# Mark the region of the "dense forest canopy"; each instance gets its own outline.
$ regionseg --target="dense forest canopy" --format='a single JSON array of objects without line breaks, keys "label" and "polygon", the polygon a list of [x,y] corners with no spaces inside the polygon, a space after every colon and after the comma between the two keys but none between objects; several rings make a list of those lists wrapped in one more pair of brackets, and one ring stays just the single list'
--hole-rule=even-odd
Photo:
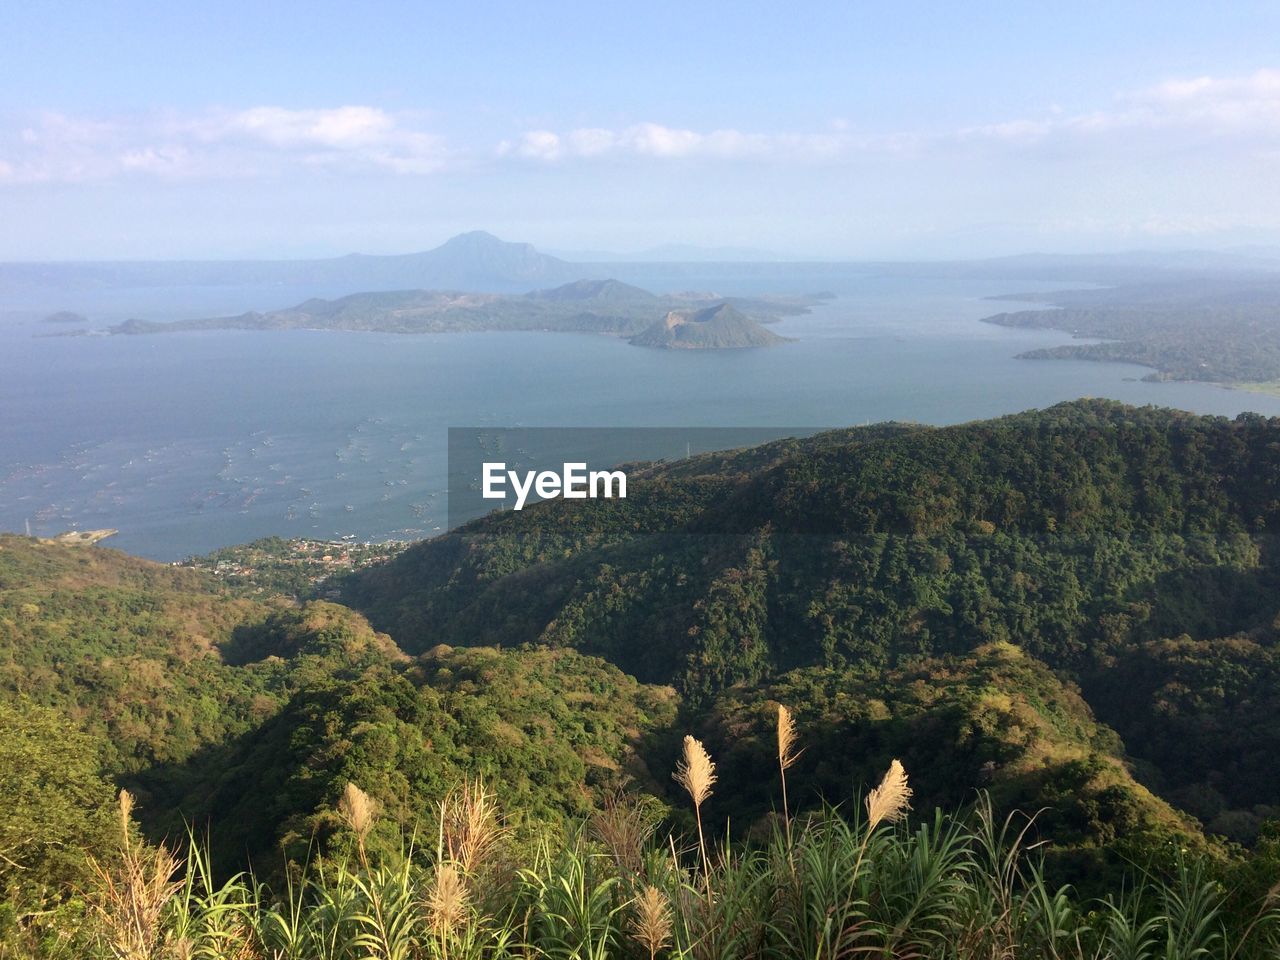
[{"label": "dense forest canopy", "polygon": [[[724,691],[770,683],[796,669],[882,672],[1011,643],[1080,689],[1089,710],[1116,730],[1143,780],[1238,836],[1256,829],[1276,801],[1261,784],[1280,773],[1263,759],[1275,730],[1268,696],[1236,697],[1236,690],[1266,692],[1274,655],[1277,575],[1274,535],[1280,515],[1280,423],[1253,416],[1224,420],[1090,401],[954,428],[881,427],[844,431],[656,468],[634,477],[632,498],[622,503],[548,503],[519,513],[494,516],[419,546],[349,582],[346,599],[411,653],[443,638],[455,644],[541,643],[601,655],[646,682],[675,684],[692,712],[710,709]],[[1190,697],[1174,693],[1191,673],[1232,678],[1231,694],[1210,683]],[[1118,678],[1140,670],[1151,697],[1133,699]]]},{"label": "dense forest canopy", "polygon": [[325,584],[341,604],[273,594],[297,581],[272,565],[223,583],[203,570],[155,565],[106,549],[0,536],[0,706],[19,728],[0,771],[17,799],[0,819],[0,838],[20,834],[28,810],[48,808],[55,843],[80,830],[83,846],[17,848],[4,887],[20,914],[61,883],[90,876],[88,855],[108,827],[113,786],[133,790],[143,830],[152,840],[208,827],[213,868],[279,878],[310,855],[350,856],[352,837],[340,805],[348,784],[360,784],[380,813],[362,845],[390,857],[458,784],[479,777],[507,801],[512,836],[530,839],[594,816],[622,790],[650,798],[649,815],[686,834],[696,826],[670,774],[687,733],[705,743],[733,785],[702,812],[713,833],[732,823],[739,837],[769,831],[777,810],[770,739],[780,703],[792,710],[804,749],[789,772],[793,813],[846,804],[896,758],[911,771],[919,810],[963,808],[985,789],[997,811],[1042,810],[1033,830],[1054,876],[1088,886],[1113,882],[1124,865],[1184,849],[1225,871],[1253,864],[1235,843],[1267,850],[1280,810],[1280,611],[1276,537],[1280,516],[1280,421],[1245,415],[1232,420],[1086,401],[948,429],[886,424],[636,468],[626,501],[552,501],[483,519]]}]

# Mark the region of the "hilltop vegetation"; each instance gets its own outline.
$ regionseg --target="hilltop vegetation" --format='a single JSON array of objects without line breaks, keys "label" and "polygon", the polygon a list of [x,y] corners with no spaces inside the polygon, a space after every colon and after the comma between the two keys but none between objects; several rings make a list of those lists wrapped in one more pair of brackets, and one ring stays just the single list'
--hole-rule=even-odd
[{"label": "hilltop vegetation", "polygon": [[184,820],[224,824],[224,864],[231,867],[250,852],[267,864],[289,837],[299,837],[303,853],[313,830],[322,828],[348,778],[373,786],[409,829],[424,805],[464,775],[481,776],[526,804],[529,816],[553,818],[580,812],[627,781],[646,782],[639,748],[646,731],[674,721],[675,692],[637,683],[604,662],[567,651],[454,651],[442,646],[413,661],[351,610],[329,603],[293,604],[237,598],[195,571],[165,567],[96,548],[70,547],[0,536],[0,702],[51,709],[88,737],[89,764],[140,792],[145,823],[158,834],[180,829]]},{"label": "hilltop vegetation", "polygon": [[[91,859],[111,847],[111,790],[124,785],[137,794],[140,826],[151,842],[209,828],[204,862],[220,882],[246,864],[277,885],[315,857],[327,871],[308,896],[324,896],[343,868],[368,885],[382,869],[432,871],[434,839],[403,862],[406,839],[433,829],[434,810],[459,784],[479,778],[502,799],[514,857],[559,884],[549,851],[583,851],[574,826],[616,814],[618,791],[628,791],[646,828],[719,838],[729,824],[740,843],[778,842],[776,727],[780,703],[792,711],[803,751],[789,764],[790,812],[802,818],[849,799],[898,759],[911,771],[917,810],[960,810],[986,790],[998,820],[1012,810],[1041,811],[1029,831],[1050,882],[1075,882],[1080,898],[1117,891],[1134,863],[1175,879],[1174,849],[1193,876],[1256,891],[1280,879],[1274,851],[1280,775],[1280,593],[1280,422],[1249,415],[1230,420],[1084,401],[997,420],[941,429],[885,424],[634,469],[626,500],[545,503],[485,518],[345,578],[341,604],[274,596],[268,585],[291,585],[274,566],[227,585],[200,571],[147,563],[107,549],[0,536],[0,714],[16,731],[0,770],[13,801],[0,818],[0,875],[15,930],[33,931],[99,880]],[[706,743],[727,785],[695,818],[670,775],[687,733]],[[377,816],[356,833],[343,800],[351,783],[367,792]],[[19,842],[34,810],[48,810],[47,841]],[[885,846],[876,884],[903,868]],[[823,813],[812,830],[855,830]],[[779,878],[774,862],[756,878],[766,888]],[[984,883],[977,858],[964,876]]]},{"label": "hilltop vegetation", "polygon": [[[895,427],[845,431],[742,453],[742,467],[723,455],[705,460],[708,475],[698,476],[698,459],[633,477],[631,497],[623,503],[542,504],[518,514],[498,515],[418,546],[352,582],[347,599],[411,652],[443,635],[456,644],[544,643],[603,656],[644,681],[673,684],[697,711],[737,685],[754,688],[801,668],[883,673],[1010,642],[1078,687],[1097,718],[1115,727],[1143,782],[1205,800],[1197,811],[1244,840],[1271,814],[1276,798],[1255,785],[1280,773],[1261,746],[1275,726],[1263,716],[1268,699],[1235,702],[1215,681],[1191,696],[1176,696],[1179,674],[1234,675],[1233,688],[1270,677],[1278,576],[1273,539],[1280,516],[1280,423],[1249,416],[1230,421],[1083,401],[985,423],[942,429]],[[1140,666],[1161,696],[1127,701],[1115,678]],[[1261,723],[1249,729],[1209,719],[1227,709]],[[1187,662],[1186,643],[1198,644],[1199,666]]]},{"label": "hilltop vegetation", "polygon": [[200,746],[245,730],[278,702],[280,677],[273,665],[233,672],[221,652],[238,638],[257,630],[278,612],[276,607],[224,597],[204,576],[149,563],[110,550],[39,542],[11,535],[0,535],[0,695],[56,708],[103,742],[107,769],[116,774],[134,773],[157,762],[183,759]]}]

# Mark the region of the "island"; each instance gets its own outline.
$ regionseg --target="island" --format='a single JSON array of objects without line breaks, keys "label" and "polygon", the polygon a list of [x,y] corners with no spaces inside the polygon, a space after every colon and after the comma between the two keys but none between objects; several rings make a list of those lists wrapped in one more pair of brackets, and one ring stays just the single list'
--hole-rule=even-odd
[{"label": "island", "polygon": [[691,292],[660,295],[613,279],[581,280],[524,294],[481,293],[438,290],[381,291],[357,293],[331,300],[315,298],[285,309],[220,317],[163,322],[132,319],[110,328],[112,334],[136,335],[215,330],[334,330],[417,334],[474,331],[544,331],[590,333],[627,338],[636,345],[663,346],[655,328],[687,326],[686,335],[701,329],[700,335],[676,337],[684,346],[704,348],[763,346],[786,342],[760,325],[805,312],[821,298],[806,296],[725,297],[715,293]]},{"label": "island", "polygon": [[770,331],[729,304],[723,303],[698,310],[675,310],[630,340],[632,345],[668,349],[725,349],[775,346],[789,341]]}]

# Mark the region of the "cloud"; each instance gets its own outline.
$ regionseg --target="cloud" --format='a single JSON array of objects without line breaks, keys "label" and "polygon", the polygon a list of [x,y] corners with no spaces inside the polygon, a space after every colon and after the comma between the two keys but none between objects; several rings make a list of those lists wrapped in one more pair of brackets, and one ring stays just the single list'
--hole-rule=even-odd
[{"label": "cloud", "polygon": [[328,109],[290,109],[274,106],[260,106],[238,111],[209,110],[193,115],[154,113],[104,120],[76,117],[55,112],[42,113],[10,136],[0,127],[0,183],[82,182],[141,175],[174,179],[212,179],[280,175],[292,167],[387,170],[399,174],[428,174],[444,168],[449,156],[444,138],[417,128],[395,114],[370,106],[344,106]]},{"label": "cloud", "polygon": [[1138,92],[1130,97],[1136,112],[1146,114],[1153,123],[1190,123],[1210,126],[1217,129],[1243,130],[1275,136],[1280,134],[1280,70],[1262,69],[1246,76],[1230,77],[1203,76],[1191,79],[1171,80]]},{"label": "cloud", "polygon": [[[995,158],[1039,151],[1063,161],[1124,156],[1167,156],[1171,150],[1230,160],[1274,158],[1280,150],[1280,69],[1266,69],[1243,75],[1172,78],[1141,89],[1120,92],[1096,110],[1071,114],[1049,104],[1042,116],[1012,117],[993,123],[938,130],[891,129],[868,133],[852,118],[837,118],[821,130],[793,132],[743,130],[731,127],[697,129],[648,121],[611,127],[585,125],[561,130],[547,127],[526,130],[497,144],[496,153],[508,162],[547,164],[607,162],[774,164],[780,166],[937,163],[960,157]],[[392,111],[368,104],[298,109],[269,105],[179,113],[159,112],[104,118],[45,112],[8,125],[0,117],[0,184],[79,182],[138,176],[175,180],[286,176],[298,170],[415,176],[491,161],[494,142],[482,137],[455,149],[418,114]]]},{"label": "cloud", "polygon": [[190,168],[191,162],[190,153],[186,148],[179,146],[162,146],[127,150],[119,155],[119,164],[125,170],[165,175]]},{"label": "cloud", "polygon": [[346,106],[332,109],[290,110],[278,107],[258,107],[233,114],[226,119],[225,130],[239,131],[273,145],[283,147],[320,147],[338,150],[358,150],[397,139],[400,135],[395,119],[383,110],[365,106]]},{"label": "cloud", "polygon": [[524,133],[517,144],[512,144],[505,141],[498,146],[499,153],[503,155],[511,153],[527,158],[549,161],[559,159],[564,151],[561,137],[553,132],[544,130],[535,130]]},{"label": "cloud", "polygon": [[849,138],[841,134],[789,134],[747,133],[732,129],[720,129],[704,132],[644,122],[616,130],[595,127],[574,129],[562,134],[543,129],[527,131],[515,141],[505,141],[498,146],[499,155],[551,162],[572,159],[616,158],[635,157],[660,159],[711,158],[724,160],[757,159],[793,160],[797,161],[828,159],[839,155]]},{"label": "cloud", "polygon": [[1261,144],[1280,142],[1280,70],[1263,69],[1247,75],[1219,77],[1209,76],[1169,80],[1146,88],[1119,93],[1110,108],[1071,116],[1054,109],[1044,118],[1016,120],[958,130],[957,139],[972,141],[985,139],[1001,143],[1031,145],[1054,139],[1150,134],[1188,138],[1229,136]]},{"label": "cloud", "polygon": [[1226,135],[1263,145],[1280,142],[1280,70],[1260,70],[1246,76],[1177,78],[1143,89],[1118,93],[1106,108],[1071,115],[1050,104],[1042,117],[1020,118],[935,132],[904,130],[858,135],[847,118],[833,121],[827,131],[806,133],[746,132],[730,128],[701,131],[646,122],[617,129],[584,127],[561,132],[549,129],[532,129],[498,145],[499,156],[549,163],[624,158],[662,160],[709,159],[801,163],[853,161],[861,158],[945,153],[959,146],[1011,150],[1042,148],[1093,149],[1113,142],[1127,150],[1167,147],[1171,137],[1187,144]]}]

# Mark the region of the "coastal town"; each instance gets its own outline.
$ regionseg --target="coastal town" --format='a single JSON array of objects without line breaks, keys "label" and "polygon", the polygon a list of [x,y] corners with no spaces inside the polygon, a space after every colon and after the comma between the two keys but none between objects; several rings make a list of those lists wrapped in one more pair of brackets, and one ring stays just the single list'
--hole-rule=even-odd
[{"label": "coastal town", "polygon": [[276,593],[300,599],[336,599],[340,592],[334,582],[339,576],[385,562],[409,546],[403,541],[361,542],[353,540],[334,541],[269,537],[175,562],[174,566],[196,569],[209,573],[235,592],[255,595]]}]

